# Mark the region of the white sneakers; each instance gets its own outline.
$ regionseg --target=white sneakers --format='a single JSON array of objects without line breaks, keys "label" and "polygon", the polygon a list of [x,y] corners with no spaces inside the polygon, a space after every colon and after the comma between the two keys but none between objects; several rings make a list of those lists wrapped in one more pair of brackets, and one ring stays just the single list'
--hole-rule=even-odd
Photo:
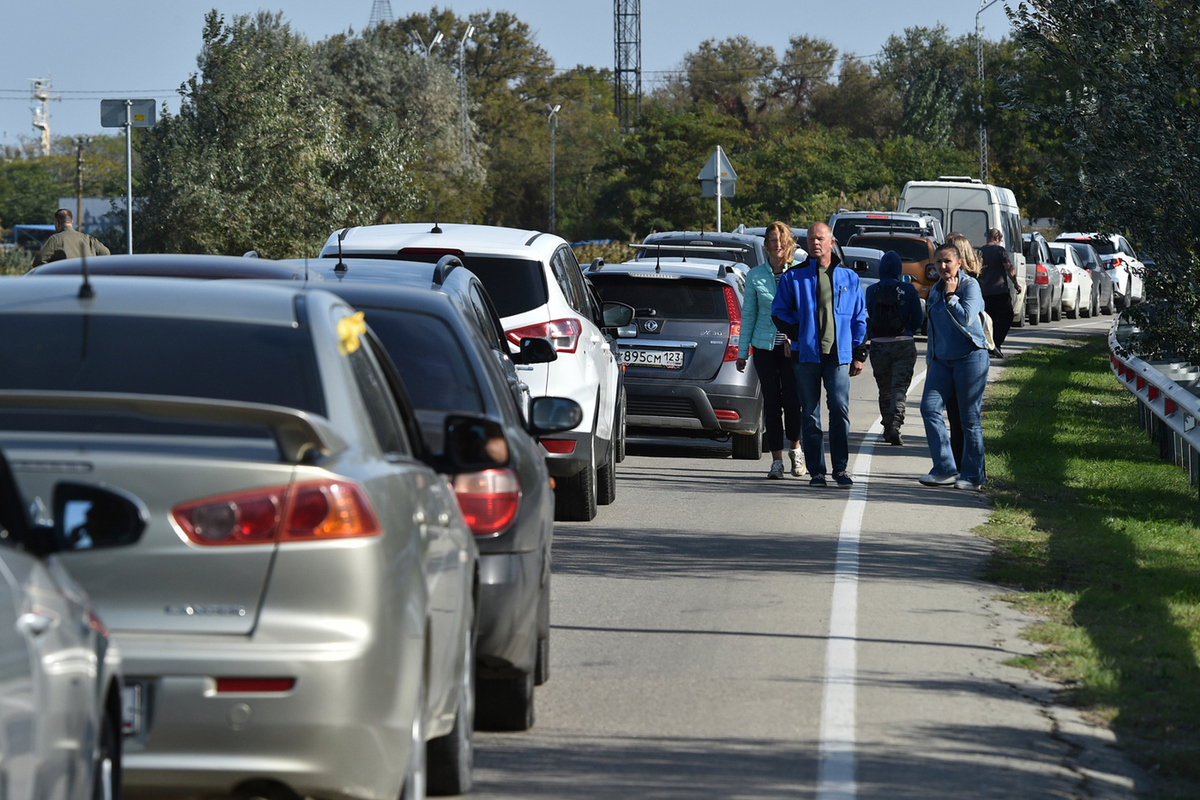
[{"label": "white sneakers", "polygon": [[770,470],[767,477],[771,479],[782,479],[784,475],[784,466],[782,460],[773,460]]},{"label": "white sneakers", "polygon": [[802,453],[800,449],[792,449],[788,453],[791,464],[791,475],[798,477],[802,476],[806,473]]}]

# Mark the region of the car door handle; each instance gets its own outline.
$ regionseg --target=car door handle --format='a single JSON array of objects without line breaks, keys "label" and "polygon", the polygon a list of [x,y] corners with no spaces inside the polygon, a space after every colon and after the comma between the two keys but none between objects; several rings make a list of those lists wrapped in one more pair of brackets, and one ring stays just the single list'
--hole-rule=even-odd
[{"label": "car door handle", "polygon": [[17,630],[26,635],[35,637],[43,635],[54,625],[57,620],[54,616],[37,613],[26,613],[19,616],[16,621],[16,626]]}]

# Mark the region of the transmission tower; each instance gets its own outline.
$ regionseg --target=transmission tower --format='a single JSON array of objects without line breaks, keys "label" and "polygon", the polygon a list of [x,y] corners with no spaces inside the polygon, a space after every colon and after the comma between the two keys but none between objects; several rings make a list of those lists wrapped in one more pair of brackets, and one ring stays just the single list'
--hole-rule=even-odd
[{"label": "transmission tower", "polygon": [[49,155],[51,136],[50,129],[48,101],[52,99],[59,100],[60,96],[50,94],[51,88],[51,79],[29,79],[33,84],[31,95],[32,126],[41,132],[41,144],[43,156]]},{"label": "transmission tower", "polygon": [[391,24],[394,20],[393,13],[391,7],[390,0],[373,0],[373,4],[370,19],[368,24],[368,28],[372,28],[380,24]]},{"label": "transmission tower", "polygon": [[614,0],[615,44],[615,115],[622,131],[631,131],[634,122],[640,113],[641,90],[641,43],[640,0]]}]

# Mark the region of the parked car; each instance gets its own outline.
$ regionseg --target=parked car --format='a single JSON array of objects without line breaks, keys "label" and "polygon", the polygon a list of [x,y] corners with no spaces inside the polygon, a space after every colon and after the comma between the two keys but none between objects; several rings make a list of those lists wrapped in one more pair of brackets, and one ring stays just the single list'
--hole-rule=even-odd
[{"label": "parked car", "polygon": [[509,355],[501,324],[481,282],[451,255],[436,264],[352,258],[336,266],[329,258],[311,261],[328,278],[322,285],[365,314],[365,319],[394,361],[406,386],[427,441],[436,454],[442,452],[442,435],[448,415],[465,412],[488,419],[501,430],[509,455],[508,466],[448,476],[480,551],[480,613],[477,651],[478,679],[477,727],[498,730],[524,730],[534,725],[534,687],[549,679],[551,550],[553,533],[554,501],[543,450],[530,434],[552,434],[575,427],[583,411],[571,399],[544,397],[529,402],[531,422],[526,422],[521,404],[529,395],[524,384],[514,385],[515,365],[555,359],[558,355],[543,338],[525,339],[522,353]]},{"label": "parked car", "polygon": [[[794,256],[796,260],[806,260],[808,257],[807,248],[807,228],[793,227],[789,227],[796,244],[796,251]],[[734,233],[745,234],[765,238],[766,234],[766,226],[750,227],[741,224],[733,231]]]},{"label": "parked car", "polygon": [[1075,250],[1066,243],[1049,244],[1051,259],[1062,275],[1063,285],[1062,307],[1068,318],[1087,317],[1099,313],[1098,294],[1099,287],[1094,284],[1090,271],[1084,267]]},{"label": "parked car", "polygon": [[[654,233],[646,236],[642,243],[631,245],[634,250],[634,259],[680,259],[684,261],[706,260],[739,265],[744,273],[753,267],[766,262],[766,253],[764,247],[764,234],[741,233],[733,232],[720,233],[696,231],[670,231]],[[805,242],[798,239],[798,245],[802,248]]]},{"label": "parked car", "polygon": [[571,247],[560,237],[540,232],[479,225],[432,225],[416,223],[349,228],[332,234],[321,251],[321,258],[371,257],[435,263],[446,255],[455,255],[483,282],[501,317],[509,343],[515,350],[524,338],[547,338],[559,356],[553,362],[520,365],[521,373],[533,396],[562,396],[577,401],[585,414],[577,429],[542,438],[550,473],[556,480],[556,519],[586,521],[595,518],[598,503],[611,502],[616,495],[604,496],[600,487],[615,487],[615,465],[624,434],[620,421],[624,418],[620,371],[605,332],[602,311],[592,297]]},{"label": "parked car", "polygon": [[509,461],[489,445],[501,431],[482,415],[456,414],[446,418],[441,458],[429,455],[406,392],[381,344],[356,312],[333,294],[291,284],[112,277],[45,276],[3,279],[0,335],[29,343],[0,353],[0,434],[25,497],[47,497],[62,475],[79,475],[138,497],[145,505],[146,530],[137,542],[117,552],[89,548],[59,555],[120,641],[126,664],[124,781],[129,790],[152,795],[330,796],[380,800],[423,795],[426,775],[443,791],[460,792],[470,785],[478,550],[443,474],[504,468]]},{"label": "parked car", "polygon": [[852,236],[865,232],[890,231],[913,233],[927,237],[938,243],[944,242],[945,236],[939,220],[927,214],[917,214],[893,211],[850,211],[846,209],[841,209],[830,218],[829,224],[834,237],[841,246],[845,247]]},{"label": "parked car", "polygon": [[1144,299],[1144,281],[1145,265],[1137,259],[1136,253],[1126,237],[1119,234],[1085,233],[1070,232],[1058,236],[1055,241],[1092,244],[1104,262],[1113,279],[1117,309],[1123,309]]},{"label": "parked car", "polygon": [[1022,247],[1026,265],[1026,314],[1031,324],[1061,319],[1062,310],[1063,279],[1060,271],[1055,268],[1050,252],[1048,243],[1042,234],[1035,231],[1023,234]]},{"label": "parked car", "polygon": [[44,499],[52,503],[43,511],[54,514],[52,520],[30,520],[25,511],[36,498],[19,493],[7,457],[0,451],[0,613],[0,762],[3,766],[3,796],[10,799],[59,798],[66,800],[104,800],[120,796],[122,765],[122,680],[120,652],[83,589],[74,581],[55,554],[80,549],[111,548],[136,542],[144,527],[143,505],[135,498],[60,474]]},{"label": "parked car", "polygon": [[735,262],[658,257],[654,248],[646,248],[647,257],[613,265],[594,263],[587,273],[604,302],[615,301],[636,308],[637,320],[621,330],[617,341],[619,357],[626,370],[627,424],[631,430],[722,439],[730,436],[734,458],[755,460],[761,456],[763,430],[761,390],[753,371],[737,372],[736,365],[746,276]]},{"label": "parked car", "polygon": [[[304,262],[292,263],[255,258],[211,255],[177,254],[118,254],[99,258],[86,259],[87,268],[90,276],[110,275],[190,278],[205,279],[246,278],[305,281],[320,281],[324,279],[318,270],[305,270]],[[53,275],[81,275],[84,263],[83,259],[65,259],[38,266],[25,273],[26,277]]]},{"label": "parked car", "polygon": [[1062,243],[1074,249],[1083,267],[1089,271],[1093,284],[1096,288],[1097,302],[1096,308],[1098,312],[1111,315],[1115,310],[1115,289],[1112,275],[1099,255],[1091,244],[1087,242],[1073,242],[1067,241]]},{"label": "parked car", "polygon": [[849,240],[849,248],[870,248],[885,252],[893,249],[900,256],[902,263],[902,274],[909,276],[923,303],[927,298],[929,291],[939,278],[934,261],[934,254],[940,243],[929,237],[913,233],[894,231],[869,231],[851,236]]}]

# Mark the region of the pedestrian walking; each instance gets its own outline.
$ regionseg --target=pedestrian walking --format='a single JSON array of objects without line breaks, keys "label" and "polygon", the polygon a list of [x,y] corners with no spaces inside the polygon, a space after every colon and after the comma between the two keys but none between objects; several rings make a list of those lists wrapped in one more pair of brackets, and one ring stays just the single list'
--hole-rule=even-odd
[{"label": "pedestrian walking", "polygon": [[[964,442],[964,436],[961,418],[958,410],[957,395],[952,391],[945,401],[950,434],[951,447],[957,469],[961,469],[961,465]],[[962,270],[978,281],[982,271],[981,254],[972,245],[963,233],[953,232],[946,237],[946,243],[957,247],[963,259]]]},{"label": "pedestrian walking", "polygon": [[111,254],[108,248],[92,236],[75,230],[73,224],[73,215],[69,209],[61,208],[55,212],[55,222],[56,232],[48,238],[34,259],[32,266],[70,258],[78,258],[86,256],[106,256]]},{"label": "pedestrian walking", "polygon": [[868,313],[869,356],[879,395],[879,405],[883,428],[882,438],[894,446],[904,445],[901,429],[906,413],[906,397],[912,380],[917,354],[914,336],[925,320],[916,288],[902,280],[902,262],[898,253],[889,250],[882,258],[879,266],[880,280],[865,290],[865,301]]},{"label": "pedestrian walking", "polygon": [[747,274],[742,309],[742,333],[739,344],[736,367],[739,372],[744,372],[751,346],[753,363],[762,390],[764,422],[768,446],[773,458],[767,478],[782,479],[784,474],[782,455],[785,434],[789,443],[790,474],[799,477],[805,473],[804,460],[800,447],[801,413],[792,365],[790,345],[785,334],[777,329],[771,317],[771,307],[777,292],[779,278],[785,270],[795,266],[794,258],[796,243],[787,224],[776,221],[767,226],[764,242],[768,261],[751,269]]},{"label": "pedestrian walking", "polygon": [[1004,359],[1002,347],[1011,326],[1019,293],[1016,272],[1006,249],[1003,245],[1003,233],[998,229],[994,228],[987,231],[987,242],[980,252],[982,268],[979,278],[985,310],[992,319],[996,358]]},{"label": "pedestrian walking", "polygon": [[833,477],[838,488],[851,489],[854,483],[847,470],[849,459],[849,378],[861,374],[867,357],[866,337],[867,317],[865,300],[858,276],[853,270],[841,264],[840,254],[828,224],[818,223],[808,229],[807,246],[810,260],[783,273],[771,311],[776,327],[789,337],[797,389],[801,404],[801,443],[812,486],[827,486],[823,433],[820,416],[821,388],[825,389]]},{"label": "pedestrian walking", "polygon": [[[984,481],[984,459],[981,410],[989,363],[986,340],[980,315],[983,310],[983,298],[977,281],[962,269],[963,259],[957,247],[947,244],[938,249],[934,258],[940,279],[930,290],[927,300],[928,324],[927,371],[921,410],[933,464],[931,471],[919,479],[922,484],[930,486],[954,486],[961,489],[979,491]],[[964,446],[961,467],[956,467],[943,413],[950,395],[955,395],[964,430]]]}]

